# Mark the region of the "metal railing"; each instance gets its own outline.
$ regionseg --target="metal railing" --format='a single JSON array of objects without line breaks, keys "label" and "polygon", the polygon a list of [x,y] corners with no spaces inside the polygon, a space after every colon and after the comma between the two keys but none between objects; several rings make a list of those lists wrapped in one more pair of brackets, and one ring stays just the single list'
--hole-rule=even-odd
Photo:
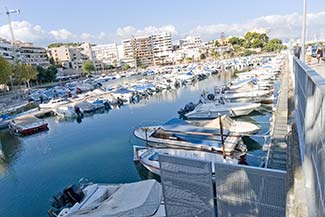
[{"label": "metal railing", "polygon": [[297,128],[303,169],[305,177],[305,187],[308,204],[309,216],[324,216],[325,212],[324,200],[325,194],[325,79],[312,69],[293,56],[291,59],[292,63],[292,75],[294,79],[295,107],[295,117]]}]

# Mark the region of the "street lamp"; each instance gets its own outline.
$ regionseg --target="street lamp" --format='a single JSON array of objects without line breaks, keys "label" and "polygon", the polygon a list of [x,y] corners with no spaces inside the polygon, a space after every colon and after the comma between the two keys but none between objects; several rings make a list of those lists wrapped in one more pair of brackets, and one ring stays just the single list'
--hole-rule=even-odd
[{"label": "street lamp", "polygon": [[303,10],[303,21],[302,26],[303,24],[302,29],[302,37],[301,44],[302,44],[301,48],[302,56],[302,61],[305,62],[305,49],[306,33],[306,5],[307,7],[306,1],[308,0],[303,0],[304,5]]}]

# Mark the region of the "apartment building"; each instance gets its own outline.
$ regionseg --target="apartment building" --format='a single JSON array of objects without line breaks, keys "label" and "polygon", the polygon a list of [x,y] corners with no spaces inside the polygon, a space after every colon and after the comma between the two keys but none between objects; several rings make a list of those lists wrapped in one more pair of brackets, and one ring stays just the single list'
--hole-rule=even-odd
[{"label": "apartment building", "polygon": [[189,36],[185,37],[186,38],[180,40],[180,48],[185,49],[199,49],[201,47],[202,41],[200,37],[198,36]]},{"label": "apartment building", "polygon": [[116,65],[116,66],[120,65],[119,56],[117,47],[118,46],[114,43],[110,44],[106,44],[96,45],[91,47],[92,53],[93,58],[102,62],[107,65]]},{"label": "apartment building", "polygon": [[122,60],[123,64],[126,64],[132,67],[134,67],[136,66],[135,53],[135,49],[133,47],[132,39],[122,40],[123,50],[123,52],[124,56]]},{"label": "apartment building", "polygon": [[4,39],[1,39],[0,37],[0,56],[4,58],[9,61],[13,61],[14,57],[13,47],[10,42]]},{"label": "apartment building", "polygon": [[173,48],[171,34],[169,33],[162,33],[158,34],[155,34],[151,36],[152,42],[152,46],[154,58],[154,63],[155,65],[159,65],[168,63],[172,62],[171,57],[172,50]]},{"label": "apartment building", "polygon": [[147,35],[149,36],[134,37],[130,39],[124,40],[122,43],[123,45],[124,57],[123,61],[131,66],[147,66],[152,65],[163,64],[171,62],[172,45],[171,34],[169,33],[158,33],[160,34]]},{"label": "apartment building", "polygon": [[63,46],[48,48],[48,56],[53,59],[56,64],[61,65],[65,68],[74,69],[81,69],[82,67],[83,62],[89,59],[89,58],[86,54],[82,53],[83,49],[83,48],[77,46],[73,46],[61,45]]},{"label": "apartment building", "polygon": [[19,51],[19,59],[22,63],[34,66],[39,66],[46,67],[50,66],[50,63],[48,59],[47,53],[45,48],[33,46],[33,44],[31,43],[18,42],[15,44]]}]

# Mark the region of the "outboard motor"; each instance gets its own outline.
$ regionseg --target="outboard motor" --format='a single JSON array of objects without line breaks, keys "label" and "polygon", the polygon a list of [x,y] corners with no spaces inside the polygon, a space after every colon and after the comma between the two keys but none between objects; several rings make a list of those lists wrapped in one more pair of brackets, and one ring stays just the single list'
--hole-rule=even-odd
[{"label": "outboard motor", "polygon": [[207,96],[208,100],[214,100],[215,96],[214,94],[208,94]]},{"label": "outboard motor", "polygon": [[193,102],[189,102],[191,103],[186,104],[184,109],[186,113],[189,112],[193,111],[195,108],[195,106]]},{"label": "outboard motor", "polygon": [[70,204],[74,205],[76,202],[80,203],[84,197],[85,196],[84,193],[79,185],[75,184],[66,188],[63,192],[63,193],[68,200]]}]

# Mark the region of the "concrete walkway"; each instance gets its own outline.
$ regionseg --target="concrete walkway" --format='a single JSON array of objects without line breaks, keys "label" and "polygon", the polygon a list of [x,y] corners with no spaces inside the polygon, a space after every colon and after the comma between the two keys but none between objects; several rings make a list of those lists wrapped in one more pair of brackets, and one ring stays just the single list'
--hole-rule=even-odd
[{"label": "concrete walkway", "polygon": [[317,60],[316,59],[312,59],[312,61],[310,65],[308,65],[309,67],[313,69],[318,73],[324,78],[325,78],[325,62],[322,61],[320,64],[317,64]]},{"label": "concrete walkway", "polygon": [[285,172],[287,165],[287,148],[286,137],[288,133],[288,73],[286,65],[285,68],[282,72],[282,80],[280,88],[280,92],[278,98],[278,102],[274,117],[275,118],[274,122],[273,135],[272,135],[270,151],[269,155],[269,159],[267,163],[267,168],[273,169],[284,170]]}]

